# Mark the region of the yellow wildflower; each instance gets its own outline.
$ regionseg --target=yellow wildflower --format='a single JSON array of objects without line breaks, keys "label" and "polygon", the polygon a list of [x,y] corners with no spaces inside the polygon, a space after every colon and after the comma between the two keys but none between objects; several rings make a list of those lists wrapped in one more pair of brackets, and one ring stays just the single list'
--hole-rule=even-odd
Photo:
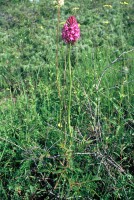
[{"label": "yellow wildflower", "polygon": [[112,8],[112,5],[106,4],[107,5],[103,5],[103,7]]},{"label": "yellow wildflower", "polygon": [[72,11],[76,10],[75,11],[80,9],[78,8],[80,7],[76,7],[72,8]]},{"label": "yellow wildflower", "polygon": [[43,26],[41,24],[40,29],[44,30],[43,29]]},{"label": "yellow wildflower", "polygon": [[125,2],[120,2],[120,4],[124,5],[128,5],[128,2],[123,1]]},{"label": "yellow wildflower", "polygon": [[62,124],[60,123],[58,123],[58,127],[61,128],[62,128]]},{"label": "yellow wildflower", "polygon": [[107,20],[102,22],[105,24],[109,24],[109,21]]}]

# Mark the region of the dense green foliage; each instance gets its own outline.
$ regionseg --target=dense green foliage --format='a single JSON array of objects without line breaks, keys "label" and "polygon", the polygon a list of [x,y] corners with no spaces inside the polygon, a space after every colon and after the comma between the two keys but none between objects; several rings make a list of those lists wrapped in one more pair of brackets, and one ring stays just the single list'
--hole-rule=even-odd
[{"label": "dense green foliage", "polygon": [[[0,0],[0,200],[13,200],[74,199],[99,199],[104,200],[113,199],[132,200],[134,195],[134,173],[133,169],[134,163],[134,99],[133,95],[134,87],[134,40],[133,35],[134,31],[133,24],[134,20],[133,11],[133,0],[122,1],[120,0],[73,0],[65,0],[65,5],[61,8],[59,30],[59,40],[57,44],[57,7],[53,1],[49,0],[41,0],[37,3],[24,0]],[[69,79],[68,64],[68,47],[61,39],[61,30],[64,23],[69,15],[75,15],[80,25],[81,33],[81,39],[71,48],[72,80],[71,125],[73,136],[69,136],[68,129],[67,119],[68,111],[68,87],[70,83]],[[58,44],[58,61],[56,55],[57,49]]]}]

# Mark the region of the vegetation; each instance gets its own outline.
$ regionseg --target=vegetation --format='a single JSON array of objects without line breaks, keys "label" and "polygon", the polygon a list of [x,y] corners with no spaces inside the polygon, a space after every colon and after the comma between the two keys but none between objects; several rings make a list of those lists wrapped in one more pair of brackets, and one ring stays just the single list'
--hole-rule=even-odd
[{"label": "vegetation", "polygon": [[[122,1],[120,0],[85,0],[81,1],[77,0],[65,0],[65,5],[60,8],[60,17],[58,13],[58,8],[53,1],[47,0],[34,1],[22,0],[0,0],[0,121],[0,200],[10,200],[76,199],[96,199],[107,200],[111,199],[132,200],[134,195],[134,173],[133,169],[134,163],[134,121],[133,117],[134,99],[133,95],[134,87],[134,44],[133,35],[134,31],[133,26],[133,0]],[[71,77],[72,85],[71,98],[69,92],[70,84],[70,77],[68,53],[68,46],[61,40],[61,31],[64,23],[70,15],[75,15],[80,25],[81,33],[81,38],[76,44],[71,47],[71,61],[72,73]],[[71,124],[69,125],[69,115]],[[70,98],[71,104],[69,108]]]}]

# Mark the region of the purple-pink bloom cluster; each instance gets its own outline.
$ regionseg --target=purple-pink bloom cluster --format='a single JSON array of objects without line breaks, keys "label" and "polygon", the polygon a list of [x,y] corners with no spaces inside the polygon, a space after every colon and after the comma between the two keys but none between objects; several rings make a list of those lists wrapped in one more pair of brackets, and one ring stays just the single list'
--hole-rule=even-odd
[{"label": "purple-pink bloom cluster", "polygon": [[64,43],[74,44],[80,37],[80,29],[77,22],[76,18],[74,16],[70,16],[67,20],[62,30],[62,39],[66,42]]}]

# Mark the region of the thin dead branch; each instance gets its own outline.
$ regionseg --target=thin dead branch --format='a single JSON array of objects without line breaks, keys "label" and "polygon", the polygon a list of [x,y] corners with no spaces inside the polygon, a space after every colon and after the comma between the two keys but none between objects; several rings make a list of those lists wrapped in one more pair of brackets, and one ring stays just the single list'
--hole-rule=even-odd
[{"label": "thin dead branch", "polygon": [[108,69],[110,69],[113,65],[114,64],[118,61],[119,61],[121,57],[125,54],[127,54],[133,51],[134,51],[134,49],[132,49],[128,51],[125,51],[118,56],[114,61],[112,61],[110,65],[106,67],[101,75],[97,85],[96,84],[96,89],[98,92],[100,84],[103,77]]}]

